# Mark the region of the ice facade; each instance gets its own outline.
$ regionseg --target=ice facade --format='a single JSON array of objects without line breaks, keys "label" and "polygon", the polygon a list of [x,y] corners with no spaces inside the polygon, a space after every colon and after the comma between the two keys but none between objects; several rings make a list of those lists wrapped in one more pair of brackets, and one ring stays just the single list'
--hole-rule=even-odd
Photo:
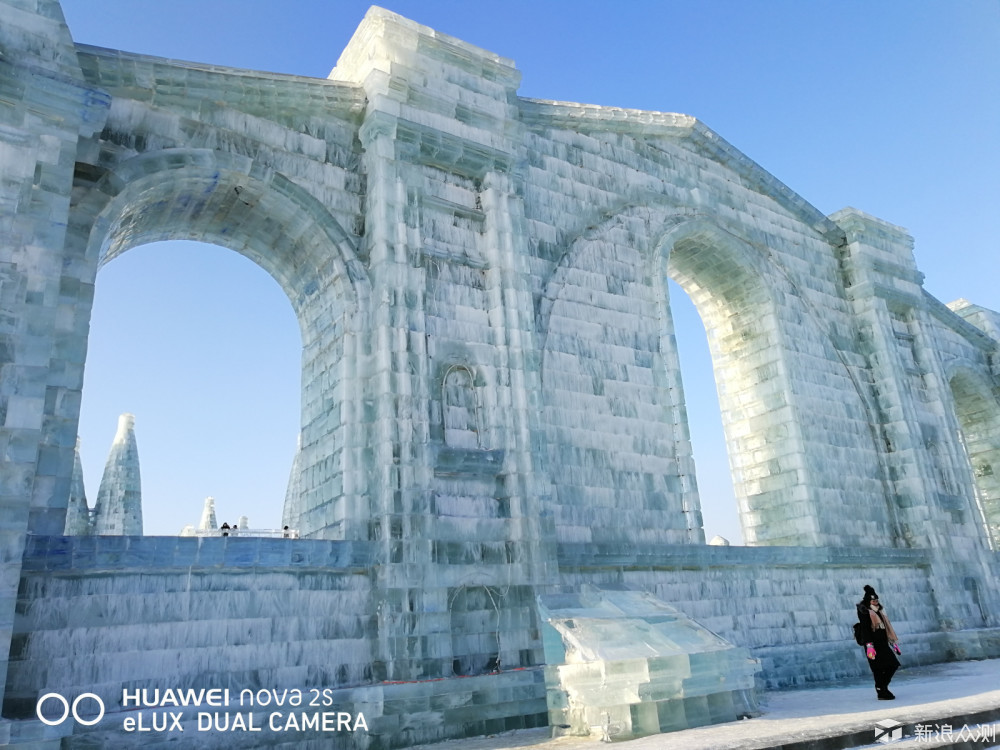
[{"label": "ice facade", "polygon": [[[913,663],[1000,655],[1000,486],[999,315],[966,302],[948,307],[926,293],[905,230],[851,208],[826,217],[692,116],[520,98],[520,73],[509,60],[373,7],[326,81],[183,62],[75,44],[56,0],[0,0],[0,305],[0,643],[4,741],[27,736],[36,699],[48,690],[96,692],[117,712],[122,687],[318,688],[336,690],[339,702],[368,710],[372,750],[549,723],[557,696],[573,696],[581,730],[596,716],[629,713],[632,734],[715,720],[746,699],[749,658],[760,663],[753,684],[766,689],[860,674],[867,668],[850,637],[853,606],[866,582],[882,593]],[[90,315],[99,267],[139,244],[169,238],[203,240],[239,251],[273,275],[298,317],[303,338],[301,431],[282,519],[306,538],[65,536]],[[633,703],[588,687],[586,668],[550,663],[553,595],[620,603],[593,620],[621,646],[654,612],[695,634],[677,660],[695,664],[709,642],[736,658],[703,661],[727,689],[680,713],[667,688],[682,669],[649,669],[659,655],[593,652],[596,665],[628,664]],[[693,299],[708,333],[746,547],[706,544],[666,280],[670,277]],[[99,728],[78,727],[68,746],[102,742]],[[360,739],[337,736],[321,746],[359,747]],[[221,734],[198,739],[222,746],[238,741]]]}]

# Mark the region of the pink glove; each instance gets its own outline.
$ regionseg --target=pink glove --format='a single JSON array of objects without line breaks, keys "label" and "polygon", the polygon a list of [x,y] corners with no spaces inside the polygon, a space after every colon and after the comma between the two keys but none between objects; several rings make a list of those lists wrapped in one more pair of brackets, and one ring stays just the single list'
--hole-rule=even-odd
[{"label": "pink glove", "polygon": [[901,655],[901,651],[897,643],[892,643],[891,646],[896,655]]},{"label": "pink glove", "polygon": [[869,660],[874,660],[876,656],[876,652],[873,643],[867,643],[866,646],[866,655]]}]

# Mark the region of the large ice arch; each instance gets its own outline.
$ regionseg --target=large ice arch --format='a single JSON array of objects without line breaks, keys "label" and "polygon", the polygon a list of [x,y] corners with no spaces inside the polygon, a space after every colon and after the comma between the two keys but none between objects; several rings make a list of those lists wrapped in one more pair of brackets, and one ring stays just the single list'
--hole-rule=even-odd
[{"label": "large ice arch", "polygon": [[[557,531],[562,541],[612,541],[616,533],[649,537],[650,541],[677,543],[704,542],[701,515],[667,284],[669,276],[691,297],[708,333],[742,528],[749,544],[856,545],[901,540],[879,449],[877,423],[868,395],[803,289],[760,240],[710,212],[652,204],[625,207],[587,229],[571,243],[545,287],[538,314],[542,380]],[[855,468],[851,475],[823,470],[832,449]],[[580,398],[599,416],[588,425],[573,424]],[[627,348],[643,352],[645,361],[623,361],[615,347],[627,342]],[[827,394],[816,391],[837,392],[837,409],[810,410]],[[822,362],[824,382],[818,385],[809,376],[812,362]],[[592,430],[607,431],[625,438],[601,442]]]},{"label": "large ice arch", "polygon": [[[295,311],[302,339],[302,409],[300,454],[295,460],[297,493],[291,500],[294,507],[285,508],[285,518],[307,535],[336,536],[345,533],[332,506],[342,498],[342,478],[347,457],[344,418],[353,357],[345,356],[345,348],[354,347],[370,288],[352,239],[316,198],[277,172],[244,157],[205,149],[170,148],[134,156],[101,173],[87,167],[78,170],[70,224],[79,228],[84,262],[93,267],[109,262],[134,247],[156,241],[181,239],[206,242],[234,250],[264,269],[281,287]],[[312,484],[299,478],[320,461],[332,467],[321,483]]]}]

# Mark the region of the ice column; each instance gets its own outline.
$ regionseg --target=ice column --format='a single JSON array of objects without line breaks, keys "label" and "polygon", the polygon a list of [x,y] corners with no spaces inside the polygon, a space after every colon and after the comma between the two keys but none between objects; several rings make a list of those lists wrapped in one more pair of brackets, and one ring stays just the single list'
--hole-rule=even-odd
[{"label": "ice column", "polygon": [[94,535],[142,535],[141,483],[137,447],[134,432],[134,415],[122,414],[119,418],[118,429],[109,453],[95,506]]},{"label": "ice column", "polygon": [[74,457],[74,461],[64,531],[66,536],[87,535],[91,532],[89,509],[86,498],[79,447],[81,442],[77,439]]},{"label": "ice column", "polygon": [[198,528],[200,530],[214,530],[218,529],[218,524],[215,511],[214,497],[209,496],[205,499],[202,513]]}]

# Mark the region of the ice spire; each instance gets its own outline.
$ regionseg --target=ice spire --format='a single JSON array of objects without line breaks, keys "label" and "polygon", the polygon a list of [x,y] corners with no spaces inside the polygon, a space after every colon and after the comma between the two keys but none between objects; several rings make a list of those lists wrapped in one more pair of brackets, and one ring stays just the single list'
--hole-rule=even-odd
[{"label": "ice spire", "polygon": [[301,482],[301,459],[302,437],[300,432],[298,437],[297,446],[288,482],[282,516],[282,524],[295,528],[299,527],[301,509],[300,504]]},{"label": "ice spire", "polygon": [[117,432],[109,453],[95,506],[94,535],[142,535],[141,487],[138,455],[134,431],[134,415],[122,414],[119,419]]},{"label": "ice spire", "polygon": [[80,453],[80,441],[78,437],[76,443],[69,498],[64,529],[64,534],[68,536],[81,536],[90,534],[90,516],[85,491]]},{"label": "ice spire", "polygon": [[214,497],[209,496],[205,500],[200,522],[199,521],[198,530],[214,530],[218,529],[218,524],[215,511]]}]

